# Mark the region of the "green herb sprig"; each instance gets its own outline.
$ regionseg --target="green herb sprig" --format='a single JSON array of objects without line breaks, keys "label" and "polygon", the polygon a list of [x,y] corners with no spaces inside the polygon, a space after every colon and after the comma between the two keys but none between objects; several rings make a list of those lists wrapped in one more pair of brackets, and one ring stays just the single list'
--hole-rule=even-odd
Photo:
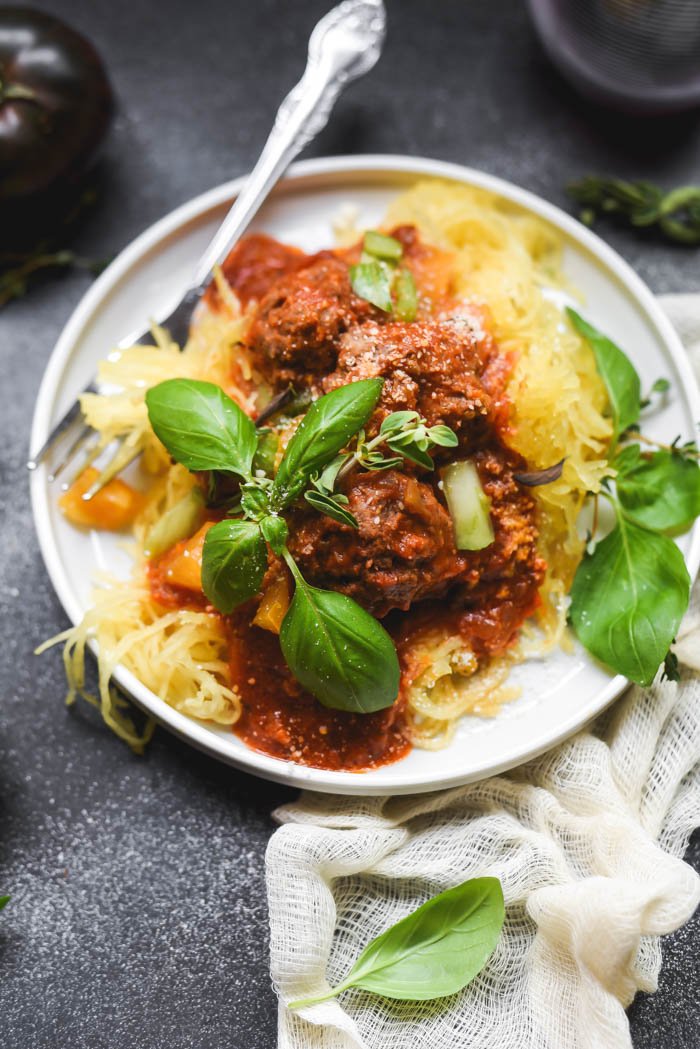
[{"label": "green herb sprig", "polygon": [[[365,714],[392,705],[399,691],[399,663],[393,643],[381,624],[347,596],[313,587],[303,577],[287,546],[288,526],[284,514],[302,495],[313,508],[354,528],[359,523],[347,509],[348,499],[334,489],[343,468],[384,469],[408,459],[430,469],[434,464],[427,451],[434,445],[455,446],[458,438],[447,426],[428,427],[416,412],[398,412],[385,418],[378,436],[367,442],[363,430],[380,397],[384,380],[377,378],[353,382],[319,398],[309,407],[288,444],[274,477],[272,471],[277,444],[274,433],[257,430],[251,419],[217,385],[186,379],[167,380],[147,392],[146,401],[151,427],[173,458],[193,471],[207,471],[239,478],[239,493],[228,504],[229,517],[208,529],[203,547],[202,588],[213,605],[226,615],[260,591],[268,562],[267,545],[287,563],[295,584],[293,599],[281,625],[280,644],[285,658],[296,679],[324,705]],[[178,506],[178,519],[191,520],[199,507]],[[396,453],[392,459],[384,456],[378,449],[383,442]],[[162,537],[156,536],[156,548],[162,548]],[[354,439],[354,450],[346,450]]]},{"label": "green herb sprig", "polygon": [[587,225],[592,225],[598,215],[611,216],[622,220],[637,228],[656,228],[669,240],[688,245],[700,245],[700,186],[685,186],[667,192],[652,184],[644,181],[630,181],[592,176],[568,184],[567,191],[582,207],[579,218]]},{"label": "green herb sprig", "polygon": [[[690,580],[683,556],[671,537],[685,530],[700,514],[700,470],[695,442],[679,443],[647,451],[632,439],[654,444],[637,432],[640,410],[650,398],[640,398],[640,377],[618,346],[569,308],[568,316],[575,329],[589,342],[608,395],[613,434],[608,460],[616,474],[614,488],[610,478],[605,480],[600,495],[608,501],[615,515],[615,526],[602,540],[590,542],[573,582],[569,615],[573,628],[584,646],[605,664],[637,683],[649,686],[662,662],[669,677],[678,670],[670,648],[689,602]],[[664,393],[668,388],[666,379],[654,383],[653,392]]]},{"label": "green herb sprig", "polygon": [[353,290],[357,296],[364,299],[385,312],[392,313],[401,321],[409,322],[415,319],[418,306],[418,296],[416,286],[410,270],[399,266],[403,253],[403,246],[396,238],[374,231],[368,231],[363,238],[363,250],[359,263],[350,267],[350,277]]},{"label": "green herb sprig", "polygon": [[392,999],[412,1001],[430,1000],[453,994],[461,990],[481,971],[496,947],[503,927],[505,912],[502,888],[497,878],[483,877],[469,880],[434,897],[371,941],[360,955],[345,979],[335,988],[319,995],[291,1002],[288,1007],[297,1010],[334,998],[349,988],[359,988]]}]

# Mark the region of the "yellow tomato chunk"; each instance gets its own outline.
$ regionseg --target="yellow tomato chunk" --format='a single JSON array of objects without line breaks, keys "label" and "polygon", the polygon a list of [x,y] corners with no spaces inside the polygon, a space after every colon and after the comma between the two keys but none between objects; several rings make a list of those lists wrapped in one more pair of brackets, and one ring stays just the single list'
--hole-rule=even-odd
[{"label": "yellow tomato chunk", "polygon": [[253,620],[253,624],[279,635],[282,621],[289,607],[290,601],[289,583],[286,574],[276,577],[263,593],[261,602]]},{"label": "yellow tomato chunk", "polygon": [[83,500],[83,496],[99,476],[99,471],[94,467],[88,467],[59,500],[59,505],[64,514],[73,524],[105,530],[118,531],[132,524],[143,505],[143,496],[128,484],[118,478],[111,479],[90,501]]},{"label": "yellow tomato chunk", "polygon": [[178,542],[169,552],[164,555],[160,564],[163,579],[169,584],[197,592],[202,592],[201,572],[204,541],[208,530],[216,523],[208,520],[189,540]]}]

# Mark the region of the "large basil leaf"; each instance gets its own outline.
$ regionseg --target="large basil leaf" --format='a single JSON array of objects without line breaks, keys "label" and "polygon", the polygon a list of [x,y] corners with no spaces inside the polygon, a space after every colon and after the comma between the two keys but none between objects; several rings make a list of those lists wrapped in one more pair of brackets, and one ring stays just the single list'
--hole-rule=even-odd
[{"label": "large basil leaf", "polygon": [[212,527],[206,534],[203,550],[202,569],[202,585],[205,595],[218,610],[226,614],[256,594],[260,589],[267,566],[267,549],[259,525],[253,521],[237,520],[225,520]]},{"label": "large basil leaf", "polygon": [[621,433],[637,422],[640,411],[641,389],[639,376],[624,352],[608,338],[585,320],[573,309],[567,308],[567,314],[574,328],[589,342],[594,354],[598,371],[605,385],[607,391],[613,423],[613,446]]},{"label": "large basil leaf", "polygon": [[571,591],[570,618],[577,636],[589,651],[613,670],[642,685],[651,683],[672,642],[688,604],[690,581],[682,554],[671,539],[640,527],[620,513],[616,526],[579,565]]},{"label": "large basil leaf", "polygon": [[631,445],[612,464],[618,471],[616,484],[618,498],[628,517],[632,517],[637,523],[654,530],[675,533],[685,530],[700,514],[700,466],[696,462],[665,450],[659,450],[648,456],[642,455],[638,445]]},{"label": "large basil leaf", "polygon": [[174,459],[193,471],[218,470],[249,478],[253,458],[257,445],[257,436],[254,423],[220,387],[212,383],[187,379],[173,379],[165,381],[147,391],[146,400],[150,423],[156,435]]},{"label": "large basil leaf", "polygon": [[481,970],[496,947],[504,921],[504,900],[500,882],[491,876],[467,881],[434,897],[372,941],[361,954],[345,980],[328,994],[291,1003],[290,1008],[300,1008],[334,996],[351,987],[358,987],[392,999],[417,1001],[434,999],[456,993],[467,985]]},{"label": "large basil leaf", "polygon": [[280,643],[285,660],[298,681],[326,707],[359,713],[370,713],[390,706],[397,699],[400,673],[397,655],[392,640],[379,622],[346,595],[314,588],[303,580],[294,566],[296,586],[293,598],[280,629]]},{"label": "large basil leaf", "polygon": [[306,480],[317,473],[333,459],[363,426],[371,414],[381,394],[383,383],[381,377],[359,381],[343,386],[321,397],[311,405],[291,439],[278,469],[273,490],[273,496],[280,507],[286,506],[298,495]]}]

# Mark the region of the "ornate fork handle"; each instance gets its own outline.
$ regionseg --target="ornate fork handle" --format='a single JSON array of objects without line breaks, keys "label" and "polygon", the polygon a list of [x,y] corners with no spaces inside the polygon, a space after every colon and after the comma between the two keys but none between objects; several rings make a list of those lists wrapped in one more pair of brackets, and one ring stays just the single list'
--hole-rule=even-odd
[{"label": "ornate fork handle", "polygon": [[195,273],[194,288],[199,289],[208,281],[213,267],[223,261],[290,162],[326,125],[336,99],[345,85],[370,70],[379,58],[385,34],[385,13],[382,0],[345,0],[318,23],[310,37],[307,65],[302,78],[281,103],[273,128],[257,163],[241,192],[199,262]]},{"label": "ornate fork handle", "polygon": [[[345,0],[320,20],[310,37],[306,69],[302,78],[282,102],[273,127],[261,154],[245,185],[197,265],[192,282],[173,311],[161,321],[176,342],[184,345],[193,311],[211,278],[212,268],[222,262],[243,233],[277,181],[297,154],[325,127],[336,99],[344,86],[370,70],[379,58],[385,36],[386,20],[383,0]],[[43,445],[27,464],[30,470],[35,469],[62,435],[68,433],[81,416],[78,399],[54,427]],[[91,428],[84,423],[82,430],[49,477],[52,481],[66,466],[91,435]],[[118,453],[82,498],[88,500],[124,465]],[[153,342],[149,331],[133,334],[119,344],[122,348],[141,342]],[[83,392],[95,392],[96,385],[91,382]]]}]

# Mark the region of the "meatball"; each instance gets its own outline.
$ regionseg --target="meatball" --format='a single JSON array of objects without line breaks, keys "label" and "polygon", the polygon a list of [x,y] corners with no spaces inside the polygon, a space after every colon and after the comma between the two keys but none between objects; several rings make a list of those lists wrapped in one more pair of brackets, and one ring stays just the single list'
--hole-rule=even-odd
[{"label": "meatball", "polygon": [[383,616],[393,609],[408,609],[411,604],[426,597],[441,595],[463,567],[455,548],[452,522],[446,509],[438,500],[432,487],[396,470],[352,474],[346,483],[345,492],[349,500],[349,509],[357,518],[359,530],[337,522],[326,516],[301,511],[292,525],[289,546],[305,577],[314,584],[343,592],[356,600],[374,615]]},{"label": "meatball", "polygon": [[274,387],[281,388],[291,383],[312,384],[315,377],[326,374],[335,367],[340,336],[353,325],[376,316],[381,312],[352,292],[347,263],[329,254],[319,256],[309,265],[278,280],[261,300],[250,325],[247,341],[256,368]]},{"label": "meatball", "polygon": [[386,415],[396,410],[415,410],[425,418],[429,425],[444,424],[452,428],[466,446],[476,435],[485,433],[491,398],[480,378],[486,364],[479,342],[467,326],[429,321],[409,324],[392,322],[381,325],[370,323],[354,327],[340,337],[336,370],[323,381],[325,392],[357,380],[378,376],[385,378],[384,387],[370,431],[376,429]]}]

